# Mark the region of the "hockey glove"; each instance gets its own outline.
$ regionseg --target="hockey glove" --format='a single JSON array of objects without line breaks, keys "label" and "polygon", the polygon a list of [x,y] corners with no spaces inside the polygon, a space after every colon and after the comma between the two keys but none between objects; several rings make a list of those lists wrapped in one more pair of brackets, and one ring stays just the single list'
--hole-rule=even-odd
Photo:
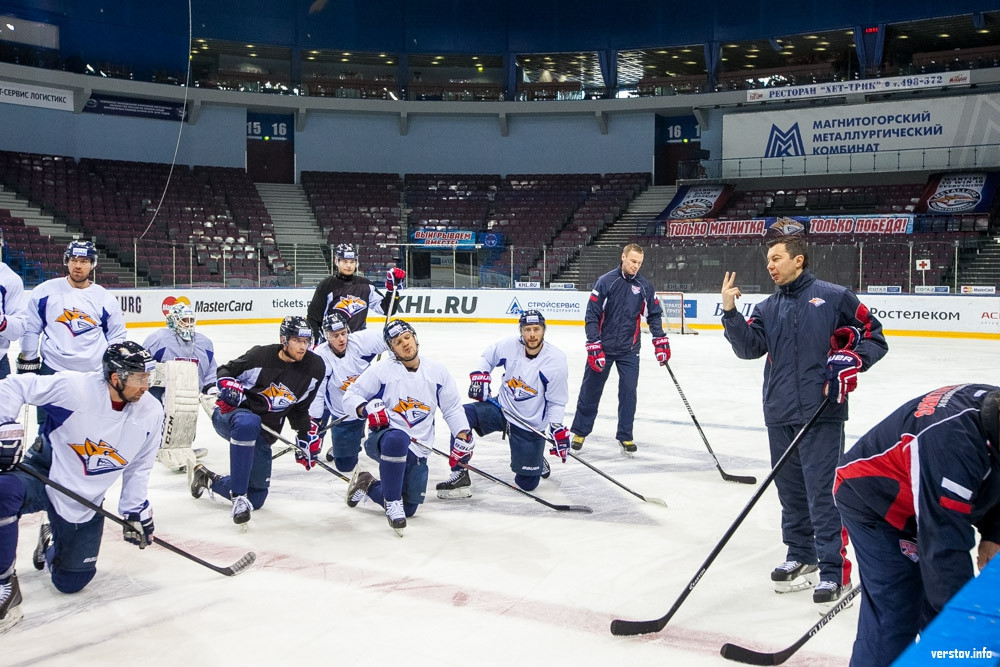
[{"label": "hockey glove", "polygon": [[849,350],[832,351],[828,357],[826,373],[826,382],[824,386],[824,395],[835,399],[838,404],[846,401],[847,395],[857,387],[857,375],[862,366],[862,360],[857,354]]},{"label": "hockey glove", "polygon": [[142,550],[149,544],[153,542],[154,525],[151,507],[147,499],[143,504],[138,511],[129,513],[124,517],[129,526],[123,527],[123,537],[125,541],[137,545]]},{"label": "hockey glove", "polygon": [[660,365],[664,365],[671,359],[671,352],[668,336],[661,336],[663,337],[654,338],[652,342],[654,347],[655,358]]},{"label": "hockey glove", "polygon": [[860,330],[852,326],[844,326],[835,330],[831,336],[830,342],[831,350],[835,351],[842,350],[854,350],[862,337]]},{"label": "hockey glove", "polygon": [[453,440],[450,451],[449,463],[452,468],[458,467],[459,463],[468,464],[471,459],[474,447],[472,431],[464,430],[457,434]]},{"label": "hockey glove", "polygon": [[593,343],[589,342],[585,345],[588,356],[587,362],[593,372],[602,373],[606,365],[606,360],[600,340]]},{"label": "hockey glove", "polygon": [[385,404],[381,399],[376,398],[370,401],[365,405],[364,410],[368,425],[370,431],[374,432],[389,427],[389,419]]},{"label": "hockey glove", "polygon": [[468,392],[469,398],[479,401],[485,401],[489,396],[490,390],[491,374],[487,371],[475,371],[470,374],[470,386]]},{"label": "hockey glove", "polygon": [[391,292],[398,288],[402,288],[404,280],[405,280],[406,272],[400,268],[396,267],[387,270],[385,282],[385,289]]},{"label": "hockey glove", "polygon": [[17,464],[22,460],[23,454],[23,449],[24,427],[17,422],[8,422],[0,425],[0,472],[5,472],[14,469]]},{"label": "hockey glove", "polygon": [[220,378],[217,383],[219,390],[219,400],[218,405],[223,414],[227,413],[233,409],[240,406],[245,399],[244,390],[242,384],[237,380],[233,378]]},{"label": "hockey glove", "polygon": [[16,369],[18,374],[33,373],[39,373],[41,366],[41,361],[39,356],[32,359],[26,359],[20,354],[19,354],[16,361]]},{"label": "hockey glove", "polygon": [[297,448],[294,452],[296,461],[309,470],[317,464],[319,454],[321,446],[321,439],[318,433],[319,429],[318,424],[314,421],[310,420],[310,426],[307,432],[299,432],[297,440]]},{"label": "hockey glove", "polygon": [[560,457],[563,463],[565,463],[570,449],[570,431],[562,424],[552,422],[549,426],[549,434],[553,441],[553,445],[549,452],[551,455]]}]

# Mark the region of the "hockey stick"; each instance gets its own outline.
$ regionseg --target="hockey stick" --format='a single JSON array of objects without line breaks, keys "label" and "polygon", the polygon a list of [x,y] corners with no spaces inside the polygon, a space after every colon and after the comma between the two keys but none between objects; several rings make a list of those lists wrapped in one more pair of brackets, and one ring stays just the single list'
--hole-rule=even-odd
[{"label": "hockey stick", "polygon": [[[292,447],[272,456],[272,460],[290,451],[297,450],[301,452],[302,450],[298,445],[266,425],[262,424],[261,429],[277,438],[280,441]],[[350,479],[331,466],[318,459],[315,463],[324,469],[345,481],[350,483]]]},{"label": "hockey stick", "polygon": [[[401,297],[399,293],[401,289],[395,282],[395,277],[392,278],[393,286],[392,295],[383,325],[383,331],[387,327],[391,318],[395,312],[397,304]],[[382,353],[380,352],[375,359],[377,361],[381,360]]]},{"label": "hockey stick", "polygon": [[[667,504],[661,499],[653,497],[646,497],[632,490],[583,459],[577,455],[570,451],[568,455],[598,474],[633,495],[644,501],[660,505],[667,508]],[[518,425],[532,432],[541,437],[549,443],[554,444],[553,439],[524,421],[518,416],[505,409],[501,408],[507,419],[518,423]]]},{"label": "hockey stick", "polygon": [[684,393],[669,364],[664,364],[680,396],[708,451],[714,460],[717,468],[724,480],[744,484],[757,484],[757,479],[753,476],[747,476],[731,475],[723,470],[717,457],[707,439]]},{"label": "hockey stick", "polygon": [[[537,502],[557,511],[575,511],[589,513],[593,511],[590,507],[581,505],[567,505],[553,504],[518,487],[510,484],[484,471],[465,463],[460,462],[459,465],[488,479],[500,485],[517,492]],[[422,443],[412,440],[417,444],[430,450],[437,454],[446,458],[450,458],[449,454],[432,447],[428,447]]]},{"label": "hockey stick", "polygon": [[841,611],[850,605],[851,601],[861,591],[860,587],[855,587],[839,603],[834,606],[798,640],[786,649],[773,653],[759,652],[733,644],[727,643],[722,646],[720,652],[723,657],[729,660],[754,665],[781,665],[786,661],[813,636],[817,633]]},{"label": "hockey stick", "polygon": [[830,402],[829,397],[825,397],[823,401],[807,423],[798,433],[740,513],[730,526],[667,613],[659,619],[647,621],[614,620],[611,624],[611,631],[614,636],[646,634],[661,631],[680,607],[684,601],[706,572],[708,568],[719,554],[792,454]]},{"label": "hockey stick", "polygon": [[[133,528],[132,524],[88,500],[80,495],[58,483],[53,481],[43,474],[21,463],[17,463],[16,468],[74,500],[85,507],[120,525],[124,528]],[[184,557],[225,576],[235,576],[245,571],[252,566],[256,558],[256,554],[252,551],[247,553],[230,566],[223,567],[212,564],[154,535],[152,543],[161,546],[174,553]]]}]

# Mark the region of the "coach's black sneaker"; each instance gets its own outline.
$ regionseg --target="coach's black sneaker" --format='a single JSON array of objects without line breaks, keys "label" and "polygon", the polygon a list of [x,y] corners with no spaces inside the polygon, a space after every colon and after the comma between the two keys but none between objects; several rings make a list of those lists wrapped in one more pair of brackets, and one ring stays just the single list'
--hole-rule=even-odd
[{"label": "coach's black sneaker", "polygon": [[38,542],[32,556],[33,567],[37,570],[44,570],[46,560],[45,556],[47,550],[52,543],[52,532],[50,523],[43,523],[40,527]]},{"label": "coach's black sneaker", "polygon": [[571,441],[571,448],[576,451],[578,451],[582,449],[585,440],[585,436],[580,436],[574,434]]},{"label": "coach's black sneaker", "polygon": [[222,477],[212,472],[202,464],[198,464],[192,467],[188,466],[188,478],[190,493],[195,498],[200,498],[205,490],[211,491],[212,485]]},{"label": "coach's black sneaker", "polygon": [[783,562],[771,572],[771,579],[774,584],[774,590],[778,593],[786,593],[800,591],[816,585],[818,577],[818,566],[814,564],[807,565],[797,561],[792,560]]},{"label": "coach's black sneaker", "polygon": [[18,582],[16,572],[10,576],[6,582],[0,584],[0,634],[4,633],[12,627],[22,619],[23,615],[20,605],[22,598]]}]

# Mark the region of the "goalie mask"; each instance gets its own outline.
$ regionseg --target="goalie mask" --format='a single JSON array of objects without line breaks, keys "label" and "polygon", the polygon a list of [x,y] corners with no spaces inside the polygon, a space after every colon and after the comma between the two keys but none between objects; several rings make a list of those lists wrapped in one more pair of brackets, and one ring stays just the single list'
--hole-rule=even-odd
[{"label": "goalie mask", "polygon": [[195,335],[196,316],[193,310],[189,305],[181,303],[176,303],[167,310],[166,321],[167,327],[177,335],[182,341],[189,342],[193,340]]}]

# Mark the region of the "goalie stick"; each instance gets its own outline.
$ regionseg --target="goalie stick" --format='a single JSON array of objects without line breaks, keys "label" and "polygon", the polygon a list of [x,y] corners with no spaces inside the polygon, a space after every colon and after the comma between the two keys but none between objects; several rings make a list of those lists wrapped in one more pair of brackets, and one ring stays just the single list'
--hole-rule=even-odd
[{"label": "goalie stick", "polygon": [[744,484],[757,484],[757,479],[753,476],[746,476],[734,475],[727,473],[723,470],[719,461],[708,441],[684,393],[669,364],[664,364],[678,392],[680,397],[686,408],[708,451],[714,460],[717,468],[724,480]]},{"label": "goalie stick", "polygon": [[[226,576],[235,576],[249,569],[255,561],[257,555],[252,551],[247,553],[230,566],[218,566],[208,562],[154,535],[152,543],[161,546],[178,555],[182,556],[207,568]],[[48,486],[56,490],[109,520],[126,528],[132,528],[131,524],[118,516],[91,502],[77,493],[50,479],[45,475],[22,463],[17,463],[16,468],[21,471],[32,476]]]},{"label": "goalie stick", "polygon": [[861,591],[860,587],[855,587],[833,607],[797,641],[786,649],[774,653],[760,652],[733,644],[727,643],[722,646],[720,652],[723,657],[729,660],[754,665],[781,665],[786,661],[813,636],[817,633],[841,611],[849,606],[854,597]]},{"label": "goalie stick", "polygon": [[[571,451],[567,454],[572,458],[629,493],[644,501],[667,507],[667,504],[661,499],[653,497],[645,496],[634,491],[597,468]],[[534,433],[551,444],[555,444],[553,439],[524,421],[519,417],[505,409],[501,408],[508,420],[517,422],[521,427]]]},{"label": "goalie stick", "polygon": [[824,397],[823,401],[808,421],[798,433],[775,464],[771,471],[761,484],[719,541],[667,613],[659,619],[644,621],[614,620],[611,624],[611,633],[617,636],[647,634],[661,631],[667,624],[680,607],[748,515],[750,511],[787,461],[830,402],[830,397]]}]

